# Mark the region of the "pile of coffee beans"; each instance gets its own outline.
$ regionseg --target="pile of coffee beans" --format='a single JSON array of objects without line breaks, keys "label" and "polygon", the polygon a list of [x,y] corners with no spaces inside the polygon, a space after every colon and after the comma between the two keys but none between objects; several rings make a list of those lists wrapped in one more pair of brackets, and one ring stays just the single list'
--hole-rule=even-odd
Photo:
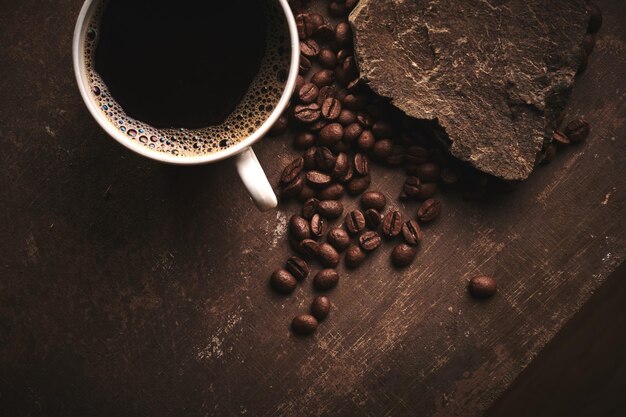
[{"label": "pile of coffee beans", "polygon": [[[289,241],[295,255],[271,275],[270,283],[273,289],[282,294],[291,294],[309,275],[313,275],[313,288],[326,294],[338,285],[340,276],[336,269],[342,260],[348,270],[357,268],[386,242],[394,242],[390,257],[391,264],[397,268],[405,268],[415,261],[420,243],[424,240],[423,225],[434,221],[442,214],[442,203],[436,196],[441,188],[455,188],[461,190],[466,198],[480,198],[491,188],[497,188],[499,182],[462,164],[440,148],[438,137],[441,133],[434,123],[410,119],[369,90],[361,81],[353,51],[352,30],[346,18],[359,0],[328,0],[325,14],[304,11],[313,0],[290,1],[295,14],[300,40],[301,58],[300,71],[290,106],[273,129],[274,134],[283,133],[289,128],[293,135],[293,146],[303,152],[283,169],[279,184],[281,201],[296,199],[302,204],[301,212],[292,216],[289,222]],[[384,194],[376,190],[369,190],[371,183],[370,166],[373,162],[404,169],[407,178],[397,194],[398,198],[406,202],[416,201],[416,211],[410,216],[406,216],[390,204]],[[313,301],[309,313],[295,317],[291,328],[296,334],[309,335],[315,332],[320,322],[329,316],[331,304],[327,296],[318,296]],[[556,132],[552,142],[562,143],[579,142],[589,134],[589,125],[582,119],[569,124],[563,132]],[[495,293],[495,282],[482,278],[473,280],[469,287],[470,293],[482,298]],[[359,197],[360,208],[347,212],[341,200],[344,196]],[[553,152],[550,144],[543,153]],[[319,270],[312,274],[313,265],[319,266]]]}]

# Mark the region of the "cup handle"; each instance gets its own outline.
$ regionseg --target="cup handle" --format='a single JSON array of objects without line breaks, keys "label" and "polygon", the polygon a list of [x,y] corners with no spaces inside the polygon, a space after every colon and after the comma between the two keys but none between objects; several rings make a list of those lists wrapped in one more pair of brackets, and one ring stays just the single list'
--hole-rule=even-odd
[{"label": "cup handle", "polygon": [[242,180],[247,190],[257,206],[262,211],[266,211],[277,207],[278,203],[277,198],[270,184],[264,171],[251,147],[249,147],[235,157],[235,162],[238,173]]}]

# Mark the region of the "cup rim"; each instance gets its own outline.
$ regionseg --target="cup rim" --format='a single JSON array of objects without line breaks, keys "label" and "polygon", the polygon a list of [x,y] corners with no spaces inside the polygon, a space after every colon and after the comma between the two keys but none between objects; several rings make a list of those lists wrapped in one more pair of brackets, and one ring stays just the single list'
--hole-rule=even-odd
[{"label": "cup rim", "polygon": [[76,25],[73,38],[73,62],[75,75],[81,96],[92,116],[108,135],[127,148],[147,158],[175,165],[197,165],[220,161],[235,156],[254,144],[265,136],[281,115],[288,105],[294,89],[299,69],[299,38],[295,18],[287,0],[274,0],[280,3],[289,28],[291,48],[291,57],[288,77],[281,98],[271,114],[256,131],[232,147],[205,155],[193,156],[177,156],[150,149],[139,143],[132,141],[102,114],[95,102],[90,96],[84,63],[83,47],[88,28],[88,16],[95,11],[93,9],[99,0],[86,0],[81,9]]}]

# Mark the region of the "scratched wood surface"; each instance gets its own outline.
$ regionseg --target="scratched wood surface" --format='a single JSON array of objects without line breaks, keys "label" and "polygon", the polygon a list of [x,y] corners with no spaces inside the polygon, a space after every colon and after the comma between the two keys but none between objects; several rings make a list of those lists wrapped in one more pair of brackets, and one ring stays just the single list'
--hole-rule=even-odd
[{"label": "scratched wood surface", "polygon": [[[355,273],[342,273],[340,285],[331,295],[334,310],[313,338],[294,338],[288,328],[292,316],[307,310],[314,294],[308,281],[287,299],[273,294],[267,287],[268,276],[287,256],[286,223],[295,208],[291,205],[263,215],[253,208],[228,162],[199,168],[168,167],[134,156],[106,136],[91,119],[76,90],[71,63],[70,41],[81,0],[0,1],[0,171],[0,416],[201,416],[242,415],[265,416],[477,416],[486,410],[626,257],[626,203],[624,72],[626,68],[626,11],[621,0],[599,0],[606,17],[588,72],[579,79],[569,110],[569,116],[585,115],[594,126],[587,144],[568,149],[514,192],[483,202],[467,202],[455,193],[444,194],[444,216],[429,228],[417,262],[407,271],[390,268],[386,246]],[[274,182],[283,163],[294,155],[287,138],[271,138],[254,147]],[[475,302],[466,295],[465,280],[477,273],[490,274],[497,278],[501,292],[489,302]],[[376,168],[373,185],[394,200],[403,178],[399,171]],[[399,208],[410,216],[417,207],[400,203]]]}]

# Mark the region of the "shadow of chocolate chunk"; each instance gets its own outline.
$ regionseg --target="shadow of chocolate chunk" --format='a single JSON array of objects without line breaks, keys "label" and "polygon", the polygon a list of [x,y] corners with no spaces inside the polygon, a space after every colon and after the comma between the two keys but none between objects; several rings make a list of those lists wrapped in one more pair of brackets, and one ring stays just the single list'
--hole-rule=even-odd
[{"label": "shadow of chocolate chunk", "polygon": [[488,173],[507,180],[525,179],[533,170],[538,152],[555,127],[557,117],[565,106],[584,53],[582,47],[589,19],[584,0],[463,0],[418,0],[406,1],[384,0],[361,0],[350,17],[355,37],[355,55],[358,61],[362,79],[379,95],[390,98],[393,104],[410,116],[420,119],[437,120],[445,133],[442,137],[453,155]]}]

